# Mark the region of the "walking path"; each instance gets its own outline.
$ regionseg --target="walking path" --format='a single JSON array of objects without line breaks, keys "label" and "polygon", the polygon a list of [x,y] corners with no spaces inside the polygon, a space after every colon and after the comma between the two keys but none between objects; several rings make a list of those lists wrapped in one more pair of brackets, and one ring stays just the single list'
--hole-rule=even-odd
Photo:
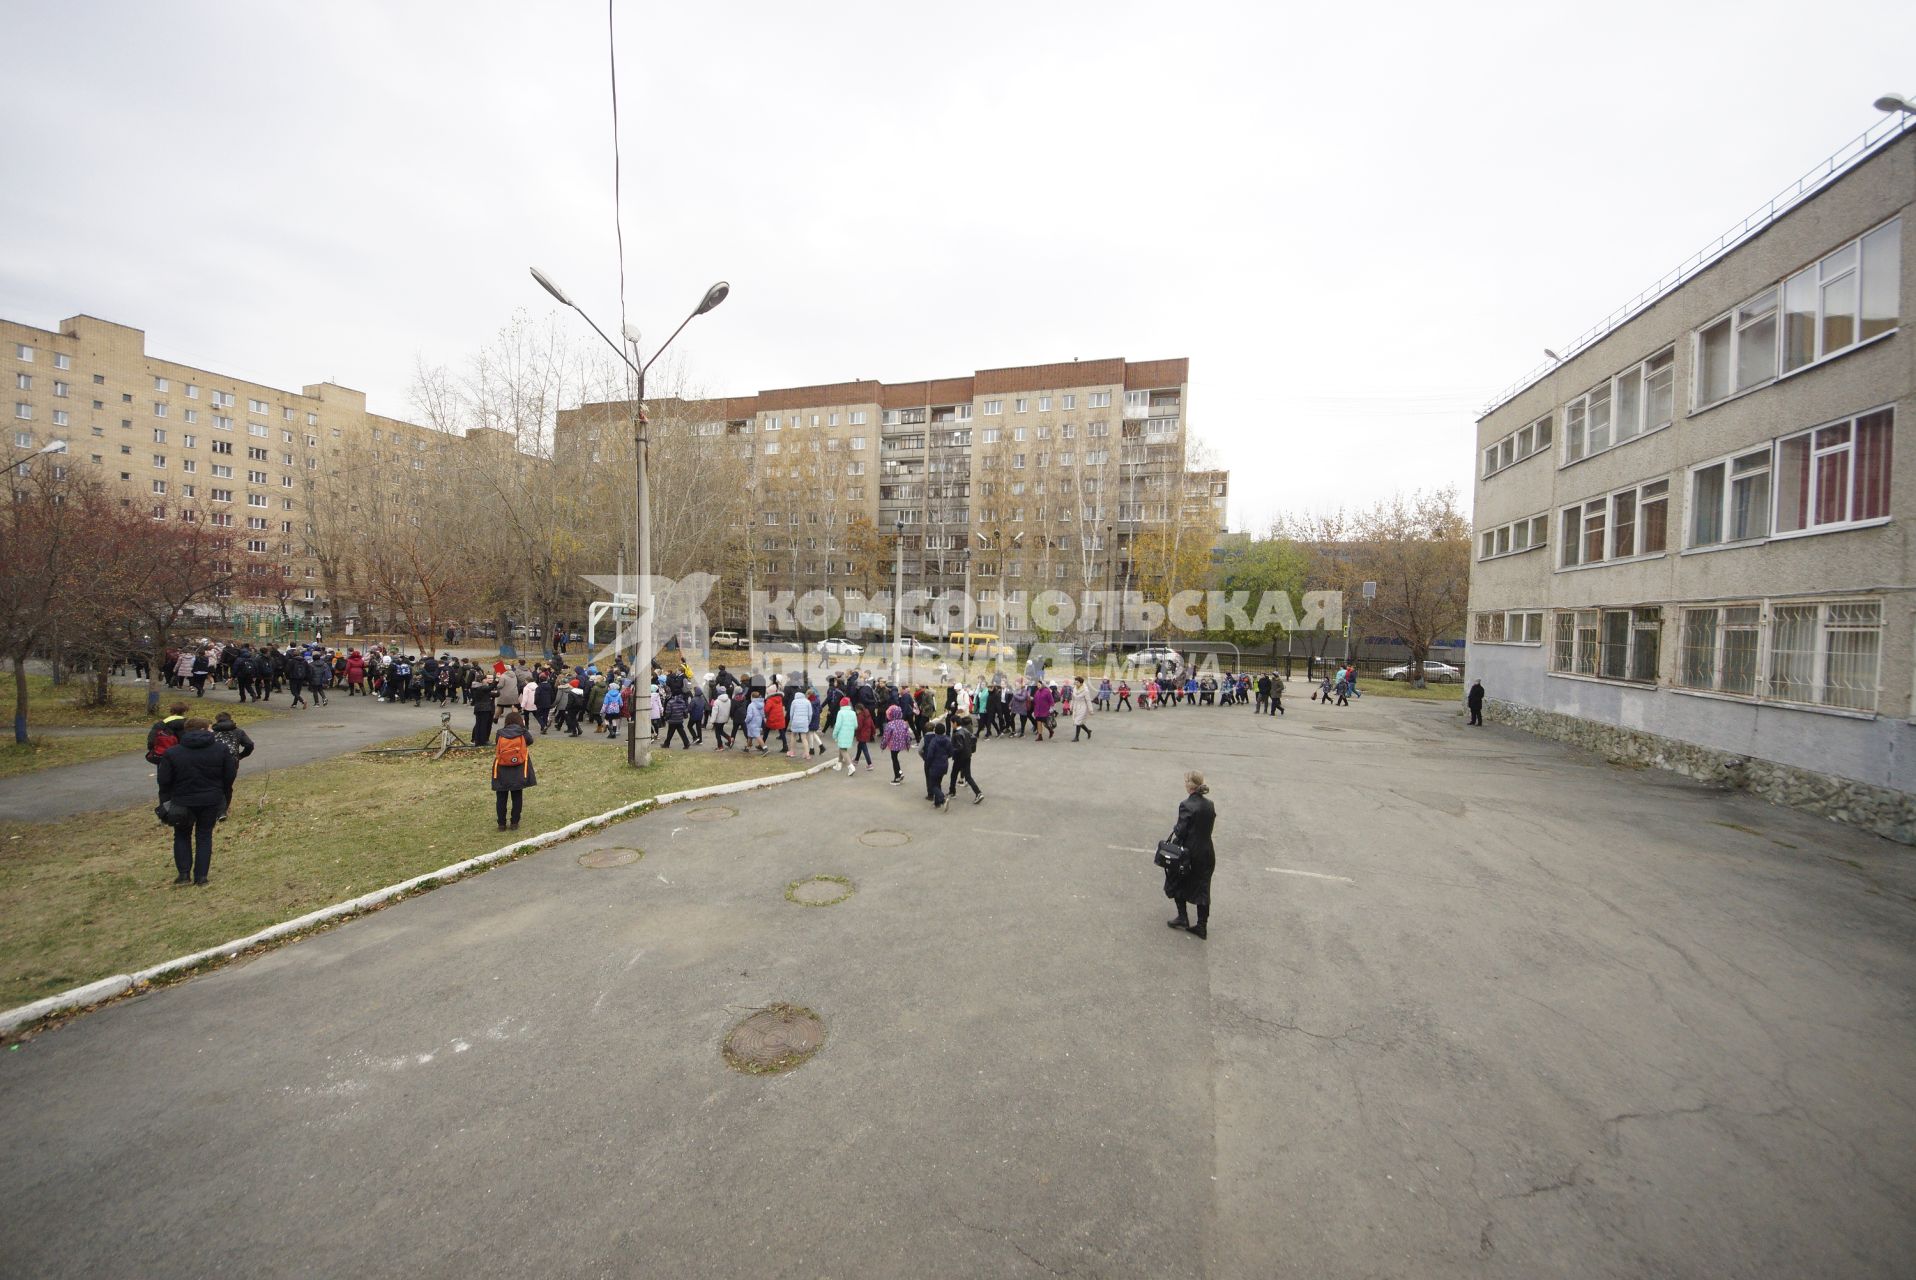
[{"label": "walking path", "polygon": [[[817,1276],[1480,1277],[1905,1276],[1916,1249],[1916,867],[1903,849],[1804,815],[1601,761],[1501,727],[1465,729],[1454,705],[1369,698],[1342,710],[1293,699],[1285,719],[1203,708],[1093,716],[1091,742],[985,741],[975,763],[986,801],[934,814],[912,758],[905,787],[863,771],[653,813],[178,986],[113,1005],[1,1054],[0,1258],[18,1275]],[[1209,942],[1172,931],[1151,855],[1195,766],[1212,781],[1219,860]],[[718,1052],[729,1026],[784,1000],[815,1009],[827,1026],[823,1051],[784,1077],[736,1075]],[[817,874],[847,876],[857,891],[839,906],[794,906],[785,886]],[[156,886],[155,911],[191,904]]]},{"label": "walking path", "polygon": [[[258,749],[241,764],[242,775],[309,763],[360,749],[380,741],[417,732],[421,738],[438,727],[440,710],[453,710],[452,728],[467,737],[472,721],[470,708],[382,704],[371,698],[329,693],[328,705],[287,710],[287,695],[282,692],[266,705],[281,708],[279,714],[246,727]],[[155,767],[145,760],[143,746],[122,755],[0,779],[0,821],[49,822],[81,813],[153,804],[156,793]],[[222,691],[195,700],[188,690],[189,715],[215,716],[220,708],[233,705],[233,695]],[[96,731],[103,734],[142,734],[141,730],[121,727]],[[95,729],[73,729],[72,734],[95,734]]]}]

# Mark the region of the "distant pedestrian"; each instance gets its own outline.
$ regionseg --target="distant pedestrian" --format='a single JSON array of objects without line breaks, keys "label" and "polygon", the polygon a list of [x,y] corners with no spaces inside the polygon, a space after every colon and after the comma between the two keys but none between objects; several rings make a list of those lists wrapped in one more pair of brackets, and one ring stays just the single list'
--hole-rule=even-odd
[{"label": "distant pedestrian", "polygon": [[1467,695],[1466,702],[1469,712],[1469,725],[1478,726],[1483,725],[1482,711],[1486,695],[1481,680],[1475,680]]},{"label": "distant pedestrian", "polygon": [[[518,711],[510,711],[504,719],[495,744],[495,758],[491,776],[491,786],[495,794],[497,823],[500,830],[518,827],[522,811],[524,790],[536,784],[536,775],[530,753],[530,744],[522,714]],[[508,796],[510,800],[510,820],[508,825]]]},{"label": "distant pedestrian", "polygon": [[252,739],[233,719],[230,712],[222,710],[215,718],[211,727],[214,737],[234,755],[237,760],[243,760],[252,754],[256,748]]}]

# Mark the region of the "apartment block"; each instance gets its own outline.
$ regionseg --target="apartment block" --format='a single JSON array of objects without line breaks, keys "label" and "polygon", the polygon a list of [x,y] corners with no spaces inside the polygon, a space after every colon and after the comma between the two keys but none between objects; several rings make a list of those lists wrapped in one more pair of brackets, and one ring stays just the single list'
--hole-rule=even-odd
[{"label": "apartment block", "polygon": [[150,355],[140,330],[80,314],[49,330],[0,319],[0,355],[13,381],[8,442],[15,454],[64,440],[68,452],[33,459],[17,475],[41,465],[101,482],[127,506],[146,511],[155,520],[201,519],[232,532],[235,557],[277,573],[256,575],[292,583],[292,589],[248,592],[244,572],[225,602],[231,610],[283,611],[289,616],[354,616],[366,594],[343,547],[371,530],[402,528],[419,521],[416,492],[463,452],[487,445],[482,432],[456,436],[368,412],[364,393],[328,382],[305,386],[296,393]]},{"label": "apartment block", "polygon": [[1916,302],[1916,275],[1902,246],[1916,193],[1916,130],[1888,127],[1749,223],[1747,231],[1497,404],[1478,421],[1469,674],[1484,681],[1494,718],[1640,762],[1752,791],[1916,843],[1916,449],[1895,444],[1910,422],[1916,355],[1900,324]]},{"label": "apartment block", "polygon": [[[970,594],[978,603],[976,627],[1022,638],[1032,632],[1031,602],[1041,592],[1060,591],[1080,606],[1087,595],[1140,588],[1149,553],[1173,535],[1205,540],[1226,526],[1228,472],[1186,468],[1188,361],[1106,359],[979,370],[965,376],[894,383],[863,381],[766,390],[750,397],[650,403],[654,432],[675,431],[706,440],[740,467],[745,500],[729,517],[750,552],[745,565],[760,589],[833,593],[887,591],[901,572],[906,589]],[[560,414],[555,457],[597,456],[608,434],[625,432],[630,403],[594,403]]]}]

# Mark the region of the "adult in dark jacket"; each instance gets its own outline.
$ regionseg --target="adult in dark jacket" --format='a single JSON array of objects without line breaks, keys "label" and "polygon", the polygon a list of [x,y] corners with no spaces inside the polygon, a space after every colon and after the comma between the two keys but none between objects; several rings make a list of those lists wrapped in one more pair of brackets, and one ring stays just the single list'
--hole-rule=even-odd
[{"label": "adult in dark jacket", "polygon": [[[1185,849],[1188,855],[1185,870],[1179,875],[1167,870],[1164,893],[1175,901],[1177,916],[1166,923],[1172,928],[1186,931],[1200,939],[1206,938],[1210,903],[1210,886],[1216,860],[1212,836],[1216,814],[1202,775],[1196,771],[1185,775],[1186,796],[1179,805],[1176,824],[1171,839]],[[1194,926],[1188,919],[1187,904],[1197,906],[1197,920]]]},{"label": "adult in dark jacket", "polygon": [[490,679],[474,683],[469,691],[474,714],[472,741],[475,746],[486,746],[491,733],[498,685]]},{"label": "adult in dark jacket", "polygon": [[542,733],[550,732],[550,717],[556,694],[556,682],[550,673],[544,673],[539,680],[535,694],[535,715]]},{"label": "adult in dark jacket", "polygon": [[214,737],[205,718],[187,718],[180,741],[162,756],[157,768],[158,796],[162,804],[169,801],[186,811],[186,820],[174,826],[173,849],[177,873],[175,884],[206,885],[211,864],[213,827],[227,811],[238,770],[238,758]]},{"label": "adult in dark jacket", "polygon": [[1483,725],[1482,711],[1486,695],[1480,680],[1473,682],[1467,696],[1466,702],[1470,715],[1468,724],[1479,726]]},{"label": "adult in dark jacket", "polygon": [[[524,789],[536,785],[536,776],[530,752],[531,741],[526,733],[521,713],[515,710],[507,713],[498,734],[491,783],[496,799],[496,812],[499,829],[506,829],[508,825],[508,797],[510,797],[510,827],[517,828],[521,817]],[[524,763],[506,763],[508,755],[519,755]]]}]

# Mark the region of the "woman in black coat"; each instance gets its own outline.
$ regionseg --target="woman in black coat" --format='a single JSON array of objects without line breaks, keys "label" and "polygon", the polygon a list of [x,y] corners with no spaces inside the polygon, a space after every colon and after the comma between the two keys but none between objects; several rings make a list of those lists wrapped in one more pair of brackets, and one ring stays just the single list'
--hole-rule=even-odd
[{"label": "woman in black coat", "polygon": [[157,769],[158,796],[163,805],[171,800],[185,818],[173,827],[173,849],[177,875],[175,884],[207,885],[212,851],[213,828],[228,810],[238,769],[238,757],[215,737],[204,718],[186,719],[180,740],[161,757]]},{"label": "woman in black coat", "polygon": [[[1176,875],[1167,869],[1165,893],[1175,901],[1177,916],[1166,923],[1173,929],[1183,930],[1200,939],[1206,938],[1210,903],[1210,886],[1215,864],[1215,853],[1212,837],[1216,814],[1202,775],[1196,771],[1185,775],[1186,796],[1179,805],[1176,824],[1171,839],[1185,849],[1188,854],[1184,870]],[[1188,920],[1187,905],[1196,905],[1198,914],[1195,926]]]}]

